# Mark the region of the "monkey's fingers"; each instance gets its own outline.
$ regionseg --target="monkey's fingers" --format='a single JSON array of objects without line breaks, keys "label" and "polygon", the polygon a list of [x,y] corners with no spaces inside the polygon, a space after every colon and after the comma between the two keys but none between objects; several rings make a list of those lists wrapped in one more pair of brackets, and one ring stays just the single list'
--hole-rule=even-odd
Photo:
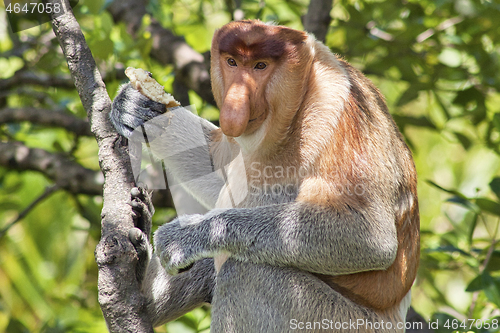
[{"label": "monkey's fingers", "polygon": [[150,247],[148,238],[140,229],[136,228],[132,228],[129,232],[129,238],[137,252],[138,258],[136,269],[136,275],[137,281],[141,284],[144,278],[149,260],[149,247]]},{"label": "monkey's fingers", "polygon": [[153,215],[155,211],[154,206],[151,199],[152,195],[152,191],[148,191],[146,186],[142,186],[144,185],[140,182],[137,187],[132,188],[131,193],[132,199],[137,198],[139,198],[146,206],[151,215]]},{"label": "monkey's fingers", "polygon": [[[126,84],[121,86],[113,102],[110,114],[110,118],[116,130],[122,135],[128,138],[131,137],[135,129],[146,123],[150,120],[166,112],[166,105],[152,100],[142,94],[131,86],[131,84]],[[156,133],[157,129],[153,128],[147,130],[149,135]]]},{"label": "monkey's fingers", "polygon": [[147,237],[149,239],[151,233],[152,223],[152,216],[154,213],[154,208],[151,201],[150,195],[144,188],[136,187],[131,190],[131,204],[134,214],[134,223],[137,228],[143,232]]}]

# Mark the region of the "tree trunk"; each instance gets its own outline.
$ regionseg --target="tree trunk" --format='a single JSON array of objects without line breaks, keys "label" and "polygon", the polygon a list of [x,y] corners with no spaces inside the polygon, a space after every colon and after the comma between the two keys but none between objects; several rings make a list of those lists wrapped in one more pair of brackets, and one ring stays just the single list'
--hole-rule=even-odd
[{"label": "tree trunk", "polygon": [[[51,17],[52,25],[67,61],[69,69],[83,105],[88,115],[92,131],[96,138],[99,148],[99,161],[104,177],[102,224],[101,240],[96,249],[95,256],[99,271],[99,301],[110,332],[153,332],[152,326],[144,311],[144,298],[140,292],[135,273],[135,266],[138,260],[136,252],[128,237],[129,230],[134,226],[130,201],[130,191],[135,186],[127,148],[123,143],[121,138],[114,130],[108,118],[111,102],[92,55],[77,21],[67,0],[62,0],[63,13]],[[51,0],[44,3],[60,3],[60,0]]]}]

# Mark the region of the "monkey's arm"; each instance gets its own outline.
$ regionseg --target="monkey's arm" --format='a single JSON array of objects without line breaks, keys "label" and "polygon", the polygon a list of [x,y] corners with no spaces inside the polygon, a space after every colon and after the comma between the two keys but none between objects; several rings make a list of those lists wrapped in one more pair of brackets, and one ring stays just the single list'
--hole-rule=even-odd
[{"label": "monkey's arm", "polygon": [[199,259],[216,255],[223,252],[229,252],[233,258],[241,260],[280,266],[291,266],[311,272],[330,275],[345,274],[363,271],[385,269],[391,265],[395,258],[397,250],[397,239],[394,219],[382,209],[362,212],[350,209],[341,212],[305,203],[293,203],[241,209],[215,210],[205,215],[192,215],[182,216],[173,222],[163,226],[155,233],[155,242],[156,252],[167,271],[173,273]]},{"label": "monkey's arm", "polygon": [[175,178],[173,182],[169,182],[169,186],[181,185],[202,204],[207,208],[213,208],[224,182],[220,172],[215,169],[209,145],[213,131],[217,130],[217,127],[208,121],[197,116],[188,110],[182,107],[170,109],[167,113],[164,105],[153,101],[132,88],[130,84],[122,86],[113,102],[110,118],[117,131],[130,140],[132,144],[138,144],[139,152],[141,143],[149,143],[148,147],[156,158],[162,160],[169,171]]}]

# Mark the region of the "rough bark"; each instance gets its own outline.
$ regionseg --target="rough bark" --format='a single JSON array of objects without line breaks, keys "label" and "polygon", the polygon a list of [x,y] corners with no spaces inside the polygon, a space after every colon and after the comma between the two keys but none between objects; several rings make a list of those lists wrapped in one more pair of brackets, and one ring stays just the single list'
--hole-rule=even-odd
[{"label": "rough bark", "polygon": [[102,236],[95,253],[99,271],[99,301],[110,332],[153,332],[152,326],[144,312],[144,298],[140,293],[134,270],[137,259],[136,252],[128,238],[128,232],[134,226],[130,201],[130,191],[134,185],[131,167],[126,148],[108,120],[111,102],[94,60],[68,2],[64,0],[65,14],[52,18],[52,25],[66,59],[72,77],[88,117],[99,147],[99,161],[104,177],[102,224]]}]

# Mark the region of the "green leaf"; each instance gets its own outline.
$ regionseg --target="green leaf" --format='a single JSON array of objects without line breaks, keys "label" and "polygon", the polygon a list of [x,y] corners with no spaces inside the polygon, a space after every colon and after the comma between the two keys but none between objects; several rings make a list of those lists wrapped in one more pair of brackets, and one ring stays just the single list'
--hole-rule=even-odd
[{"label": "green leaf", "polygon": [[5,332],[8,333],[28,333],[30,332],[28,328],[25,326],[19,321],[17,319],[11,318],[11,319],[7,327]]},{"label": "green leaf", "polygon": [[495,113],[492,120],[493,124],[498,131],[500,131],[500,113]]},{"label": "green leaf", "polygon": [[442,246],[432,249],[428,249],[424,252],[428,253],[432,253],[434,252],[441,253],[450,253],[457,252],[465,256],[471,256],[468,253],[454,246],[450,245],[445,245],[447,246]]},{"label": "green leaf", "polygon": [[99,14],[103,6],[103,0],[86,0],[85,3],[89,10],[92,14]]},{"label": "green leaf", "polygon": [[466,291],[469,292],[473,292],[477,291],[482,290],[489,284],[492,283],[490,274],[480,274],[473,279],[466,288],[465,292]]},{"label": "green leaf", "polygon": [[496,177],[489,183],[490,189],[494,192],[498,199],[499,198],[500,200],[500,177]]},{"label": "green leaf", "polygon": [[479,275],[470,282],[466,289],[467,292],[472,292],[476,291],[483,290],[488,300],[495,304],[495,305],[500,306],[500,292],[499,288],[500,286],[500,282],[496,279],[491,276],[488,272],[484,272],[480,275]]},{"label": "green leaf", "polygon": [[469,199],[456,196],[454,196],[450,198],[445,201],[448,202],[454,203],[463,207],[469,210],[478,214],[481,212],[481,211],[478,206],[471,202]]},{"label": "green leaf", "polygon": [[453,101],[454,104],[460,105],[464,107],[469,103],[472,102],[484,103],[485,99],[485,97],[483,93],[479,91],[475,86],[466,89],[458,92],[456,96]]},{"label": "green leaf", "polygon": [[93,42],[89,42],[89,46],[92,52],[93,56],[97,57],[101,59],[106,59],[110,57],[113,53],[114,47],[113,41],[108,37],[110,36],[106,36],[105,38],[99,39],[96,38],[91,41]]},{"label": "green leaf", "polygon": [[425,127],[433,129],[437,129],[436,125],[429,120],[427,116],[416,117],[406,116],[396,115],[394,113],[393,118],[398,125],[402,128],[406,125],[410,125],[420,127]]},{"label": "green leaf", "polygon": [[438,58],[440,62],[449,67],[455,68],[456,67],[460,66],[462,63],[462,57],[460,51],[456,49],[448,48],[444,48],[442,52],[439,54]]},{"label": "green leaf", "polygon": [[419,92],[422,90],[426,90],[427,86],[419,83],[414,83],[403,93],[396,104],[397,106],[401,106],[406,104],[418,98]]},{"label": "green leaf", "polygon": [[[431,318],[431,319],[429,323],[431,329],[436,333],[450,333],[455,331],[450,327],[452,322],[457,320],[456,318],[448,314],[444,313],[434,313]],[[444,327],[447,326],[449,327]]]},{"label": "green leaf", "polygon": [[475,201],[476,205],[482,210],[495,215],[500,216],[500,204],[496,202],[486,198],[477,198]]},{"label": "green leaf", "polygon": [[433,90],[433,93],[435,97],[437,102],[442,110],[447,120],[448,120],[451,118],[450,113],[447,108],[442,99],[439,95],[436,90]]},{"label": "green leaf", "polygon": [[498,307],[500,307],[500,284],[498,280],[493,280],[493,282],[487,286],[484,290],[485,294],[489,300],[493,303]]},{"label": "green leaf", "polygon": [[466,199],[466,197],[462,195],[458,192],[454,190],[447,189],[443,187],[442,187],[434,182],[430,180],[426,180],[426,182],[434,187],[435,187],[440,190],[454,195],[464,197],[462,198]]},{"label": "green leaf", "polygon": [[471,147],[472,144],[470,139],[466,136],[460,133],[456,132],[453,133],[460,142],[464,149],[467,150]]},{"label": "green leaf", "polygon": [[472,223],[470,224],[468,236],[468,241],[469,245],[472,244],[473,236],[475,229],[477,225],[478,217],[479,215],[476,213],[474,213],[472,221]]},{"label": "green leaf", "polygon": [[485,268],[485,270],[489,272],[492,271],[496,271],[500,270],[500,250],[499,252],[498,250],[493,252]]},{"label": "green leaf", "polygon": [[474,86],[459,92],[453,101],[453,103],[461,106],[472,116],[472,120],[473,124],[477,124],[486,118],[486,114],[485,95]]},{"label": "green leaf", "polygon": [[197,330],[198,326],[198,322],[195,319],[188,315],[186,315],[177,319],[176,321],[181,322],[188,327],[193,329]]}]

